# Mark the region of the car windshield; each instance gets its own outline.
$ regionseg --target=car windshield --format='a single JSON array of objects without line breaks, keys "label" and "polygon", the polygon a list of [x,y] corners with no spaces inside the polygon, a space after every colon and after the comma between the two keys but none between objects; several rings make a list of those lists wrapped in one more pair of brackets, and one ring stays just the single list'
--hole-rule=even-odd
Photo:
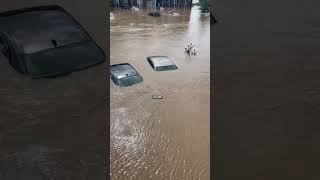
[{"label": "car windshield", "polygon": [[48,49],[84,41],[89,39],[88,38],[85,33],[82,32],[78,25],[74,22],[72,18],[68,16],[64,13],[60,11],[54,10],[50,10],[46,11],[32,11],[14,15],[9,18],[10,23],[7,23],[8,34],[12,39],[22,50],[24,54],[29,54]]},{"label": "car windshield", "polygon": [[159,71],[173,70],[177,69],[178,68],[174,65],[169,65],[171,66],[164,66],[156,67],[156,70]]},{"label": "car windshield", "polygon": [[130,77],[125,77],[118,79],[118,84],[121,86],[130,86],[130,85],[138,83],[142,81],[142,78],[139,76],[128,76]]},{"label": "car windshield", "polygon": [[78,45],[71,48],[58,48],[48,51],[41,53],[36,53],[26,56],[26,64],[28,68],[30,74],[34,77],[39,77],[45,75],[51,75],[71,72],[75,70],[86,68],[104,61],[104,57],[103,56],[93,42],[88,43],[83,43]]}]

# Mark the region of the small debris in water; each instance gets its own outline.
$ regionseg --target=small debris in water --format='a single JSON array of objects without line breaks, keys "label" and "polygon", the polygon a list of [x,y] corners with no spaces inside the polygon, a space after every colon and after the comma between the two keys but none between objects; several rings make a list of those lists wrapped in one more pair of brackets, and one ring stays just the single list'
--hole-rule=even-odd
[{"label": "small debris in water", "polygon": [[152,99],[163,99],[163,96],[159,95],[154,95],[153,94]]},{"label": "small debris in water", "polygon": [[151,16],[156,17],[160,17],[161,16],[159,12],[149,12],[148,15]]},{"label": "small debris in water", "polygon": [[110,13],[110,19],[114,19],[115,17],[113,13],[111,11]]},{"label": "small debris in water", "polygon": [[196,53],[197,55],[195,48],[194,50],[195,45],[191,43],[185,48],[185,53],[189,55],[193,55],[196,56]]},{"label": "small debris in water", "polygon": [[175,12],[169,11],[169,14],[175,16],[179,16],[180,14]]},{"label": "small debris in water", "polygon": [[139,8],[135,6],[132,6],[131,10],[132,9],[134,11],[139,11]]}]

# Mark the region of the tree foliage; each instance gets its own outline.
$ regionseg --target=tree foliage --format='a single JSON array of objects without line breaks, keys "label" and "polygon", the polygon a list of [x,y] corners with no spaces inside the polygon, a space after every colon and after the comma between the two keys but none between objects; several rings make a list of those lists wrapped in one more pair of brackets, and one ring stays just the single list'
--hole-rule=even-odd
[{"label": "tree foliage", "polygon": [[112,7],[116,5],[117,1],[115,0],[109,0],[110,6]]},{"label": "tree foliage", "polygon": [[201,12],[203,13],[207,13],[211,12],[211,0],[199,0],[199,4]]}]

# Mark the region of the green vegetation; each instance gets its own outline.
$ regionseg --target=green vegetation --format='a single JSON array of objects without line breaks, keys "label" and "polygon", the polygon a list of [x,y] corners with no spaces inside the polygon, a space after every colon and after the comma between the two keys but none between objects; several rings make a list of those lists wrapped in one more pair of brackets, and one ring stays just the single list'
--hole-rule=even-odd
[{"label": "green vegetation", "polygon": [[109,5],[112,7],[116,5],[117,4],[117,0],[109,0],[110,5],[109,3]]},{"label": "green vegetation", "polygon": [[211,7],[211,0],[199,0],[199,3],[197,5],[201,6],[200,7],[201,12],[203,13],[207,13],[211,12],[212,8]]}]

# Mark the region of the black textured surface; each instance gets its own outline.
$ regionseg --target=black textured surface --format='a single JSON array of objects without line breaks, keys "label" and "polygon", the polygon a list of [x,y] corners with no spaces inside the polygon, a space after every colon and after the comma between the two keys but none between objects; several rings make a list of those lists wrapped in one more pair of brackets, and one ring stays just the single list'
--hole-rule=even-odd
[{"label": "black textured surface", "polygon": [[[94,67],[65,76],[49,79],[33,79],[16,72],[10,65],[7,58],[0,53],[0,180],[35,180],[39,179],[66,180],[105,179],[106,175],[105,171],[107,167],[103,162],[108,161],[108,150],[106,141],[108,134],[109,90],[106,75],[108,67],[107,62]],[[21,8],[55,4],[59,5],[68,11],[88,32],[93,39],[105,52],[109,51],[107,47],[108,41],[108,18],[105,14],[105,1],[69,0],[65,1],[47,0],[13,0],[0,2],[0,12]]]},{"label": "black textured surface", "polygon": [[218,0],[213,3],[216,18],[219,19],[219,23],[212,26],[213,64],[215,71],[213,84],[215,88],[213,105],[214,109],[213,116],[214,127],[213,173],[215,180],[307,180],[315,180],[320,179],[318,165],[320,158],[320,120],[320,53],[319,49],[320,35],[320,22],[319,1],[311,0],[304,1],[292,0],[277,1],[249,0],[242,1],[232,0]]}]

